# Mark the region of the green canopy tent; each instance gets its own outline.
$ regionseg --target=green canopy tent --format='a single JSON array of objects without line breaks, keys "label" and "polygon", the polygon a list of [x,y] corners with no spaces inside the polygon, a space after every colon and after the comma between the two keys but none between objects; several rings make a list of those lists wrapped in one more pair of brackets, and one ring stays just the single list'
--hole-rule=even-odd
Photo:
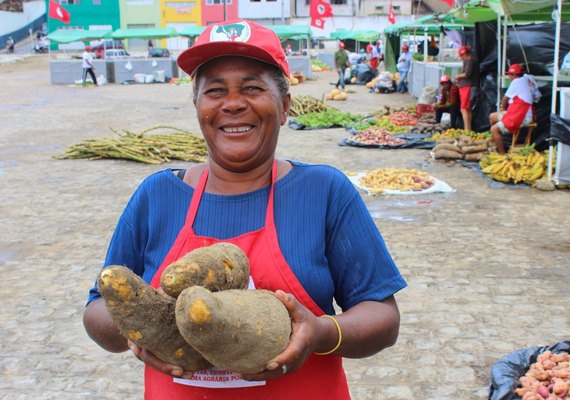
[{"label": "green canopy tent", "polygon": [[207,27],[199,26],[186,26],[188,27],[184,27],[178,31],[178,34],[183,37],[194,38],[198,37],[206,28]]},{"label": "green canopy tent", "polygon": [[[551,115],[556,113],[559,66],[559,58],[561,23],[570,20],[570,0],[536,0],[523,2],[515,0],[473,0],[457,10],[451,10],[456,18],[468,19],[479,22],[497,19],[498,43],[498,50],[502,49],[502,54],[498,51],[497,62],[499,71],[504,71],[506,66],[507,28],[509,23],[526,22],[555,21],[554,67],[552,84]],[[552,175],[552,164],[553,142],[549,141],[549,155],[547,181],[551,183]],[[497,83],[497,104],[499,104],[501,84],[500,73],[497,73]],[[501,26],[504,26],[501,34]]]},{"label": "green canopy tent", "polygon": [[302,47],[302,41],[305,40],[307,41],[307,48],[310,48],[309,43],[309,39],[312,35],[311,29],[309,25],[269,25],[266,27],[274,31],[282,42],[288,40],[295,40],[299,41],[299,49],[303,48]]},{"label": "green canopy tent", "polygon": [[350,30],[340,29],[334,32],[331,32],[330,39],[343,40],[354,40],[356,43],[356,50],[358,53],[361,42],[374,43],[378,41],[380,37],[381,33],[377,31],[371,30]]},{"label": "green canopy tent", "polygon": [[129,29],[117,29],[111,34],[111,38],[120,40],[123,39],[160,39],[165,38],[176,37],[180,34],[173,28],[131,28]]},{"label": "green canopy tent", "polygon": [[76,42],[83,42],[93,40],[99,40],[111,37],[112,30],[57,30],[50,33],[47,37],[51,42],[66,44]]}]

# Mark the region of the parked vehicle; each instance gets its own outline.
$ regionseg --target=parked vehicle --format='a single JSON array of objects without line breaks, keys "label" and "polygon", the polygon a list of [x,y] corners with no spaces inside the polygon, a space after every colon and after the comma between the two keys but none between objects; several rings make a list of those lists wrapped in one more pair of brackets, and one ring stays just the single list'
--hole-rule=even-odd
[{"label": "parked vehicle", "polygon": [[6,45],[9,53],[13,53],[15,48],[15,43],[12,37],[10,36],[9,36],[6,42]]},{"label": "parked vehicle", "polygon": [[126,50],[122,49],[108,49],[106,50],[105,51],[105,58],[107,59],[122,58],[130,57],[130,55]]},{"label": "parked vehicle", "polygon": [[166,58],[170,57],[170,51],[166,48],[152,48],[150,49],[149,50],[149,57],[152,58],[156,58],[154,57],[161,58]]},{"label": "parked vehicle", "polygon": [[122,42],[118,40],[106,40],[91,46],[93,52],[96,58],[101,59],[99,58],[104,58],[105,54],[105,50],[114,49],[124,49],[124,46]]}]

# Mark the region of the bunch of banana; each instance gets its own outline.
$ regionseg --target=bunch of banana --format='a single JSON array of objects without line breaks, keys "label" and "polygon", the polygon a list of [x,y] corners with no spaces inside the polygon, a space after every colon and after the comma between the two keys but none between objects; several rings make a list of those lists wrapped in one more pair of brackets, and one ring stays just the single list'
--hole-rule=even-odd
[{"label": "bunch of banana", "polygon": [[312,113],[318,113],[323,112],[329,109],[334,108],[327,105],[324,101],[308,95],[306,96],[293,96],[291,100],[289,112],[289,116],[297,116]]},{"label": "bunch of banana", "polygon": [[387,167],[373,170],[360,179],[360,184],[367,187],[372,194],[380,194],[386,190],[411,191],[419,191],[424,190],[434,185],[434,180],[430,177],[428,173],[412,169],[398,169]]},{"label": "bunch of banana", "polygon": [[539,179],[546,173],[547,153],[542,153],[534,151],[527,153],[506,154],[502,155],[494,152],[489,154],[480,161],[480,165],[483,173],[495,180],[508,183],[512,182],[516,184],[522,182],[532,186]]}]

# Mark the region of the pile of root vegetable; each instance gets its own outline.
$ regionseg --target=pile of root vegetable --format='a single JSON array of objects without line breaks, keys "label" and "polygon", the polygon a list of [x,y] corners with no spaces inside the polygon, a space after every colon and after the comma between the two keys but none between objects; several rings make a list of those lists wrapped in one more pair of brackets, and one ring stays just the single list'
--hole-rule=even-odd
[{"label": "pile of root vegetable", "polygon": [[548,350],[538,355],[536,362],[532,364],[524,376],[519,377],[518,386],[514,393],[523,400],[570,400],[570,354],[564,352],[556,353]]},{"label": "pile of root vegetable", "polygon": [[489,153],[489,145],[491,141],[490,139],[475,139],[471,136],[463,135],[457,138],[453,138],[445,136],[440,138],[436,141],[436,145],[433,150],[433,155],[436,160],[457,160],[462,159],[468,161],[479,161]]},{"label": "pile of root vegetable", "polygon": [[320,113],[330,109],[334,109],[334,107],[328,106],[325,102],[310,95],[304,96],[293,96],[290,104],[289,115],[294,117],[306,114],[315,113]]},{"label": "pile of root vegetable", "polygon": [[356,134],[348,138],[347,141],[349,144],[352,143],[370,145],[377,145],[396,146],[407,142],[407,140],[402,138],[394,137],[388,130],[375,126],[369,128],[359,132]]},{"label": "pile of root vegetable", "polygon": [[[123,134],[111,128],[109,129],[118,136],[97,140],[86,140],[71,146],[61,155],[54,158],[61,159],[125,159],[150,164],[161,164],[175,159],[193,162],[202,162],[206,160],[207,152],[204,140],[187,131],[178,128],[166,126],[157,126],[138,133],[123,130]],[[157,130],[162,132],[167,131],[176,133],[148,134]]]},{"label": "pile of root vegetable", "polygon": [[436,122],[435,113],[424,113],[419,119],[416,125],[410,129],[410,133],[427,134],[429,135],[440,134],[446,131],[450,127],[446,124]]},{"label": "pile of root vegetable", "polygon": [[102,270],[98,278],[98,287],[110,314],[122,334],[138,346],[151,352],[161,360],[177,365],[188,371],[200,371],[214,366],[221,369],[237,373],[258,373],[265,369],[267,363],[287,347],[291,332],[291,322],[288,311],[280,300],[271,291],[259,289],[249,291],[250,265],[247,256],[237,245],[221,242],[212,245],[195,249],[166,267],[160,278],[160,291],[150,286],[130,269],[123,266],[109,266]]},{"label": "pile of root vegetable", "polygon": [[548,151],[542,153],[535,151],[533,147],[529,146],[524,148],[520,152],[513,154],[500,154],[493,152],[481,159],[480,164],[483,173],[495,180],[506,183],[524,183],[535,187],[536,181],[544,177],[547,173]]},{"label": "pile of root vegetable", "polygon": [[428,173],[414,169],[398,169],[386,167],[373,170],[368,173],[358,181],[362,186],[366,187],[371,194],[382,194],[385,190],[410,191],[420,191],[428,189],[435,184],[434,179],[430,177]]}]

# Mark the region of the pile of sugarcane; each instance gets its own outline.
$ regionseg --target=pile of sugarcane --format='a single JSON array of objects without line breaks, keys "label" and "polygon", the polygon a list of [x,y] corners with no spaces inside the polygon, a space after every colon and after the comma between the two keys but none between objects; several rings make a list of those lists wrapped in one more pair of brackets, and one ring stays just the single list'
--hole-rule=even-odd
[{"label": "pile of sugarcane", "polygon": [[[166,126],[157,126],[138,133],[122,130],[122,133],[110,128],[118,137],[114,137],[98,140],[86,140],[69,147],[64,154],[54,157],[58,159],[91,159],[91,160],[108,158],[113,159],[126,159],[151,164],[161,164],[175,159],[193,162],[202,162],[206,160],[207,152],[204,140],[187,131],[178,128]],[[149,134],[151,131],[160,130],[176,131],[176,133]]]},{"label": "pile of sugarcane", "polygon": [[289,116],[293,116],[293,117],[311,113],[316,113],[323,112],[329,109],[334,109],[334,107],[329,106],[323,101],[309,95],[305,96],[293,96],[291,100],[289,112]]}]

